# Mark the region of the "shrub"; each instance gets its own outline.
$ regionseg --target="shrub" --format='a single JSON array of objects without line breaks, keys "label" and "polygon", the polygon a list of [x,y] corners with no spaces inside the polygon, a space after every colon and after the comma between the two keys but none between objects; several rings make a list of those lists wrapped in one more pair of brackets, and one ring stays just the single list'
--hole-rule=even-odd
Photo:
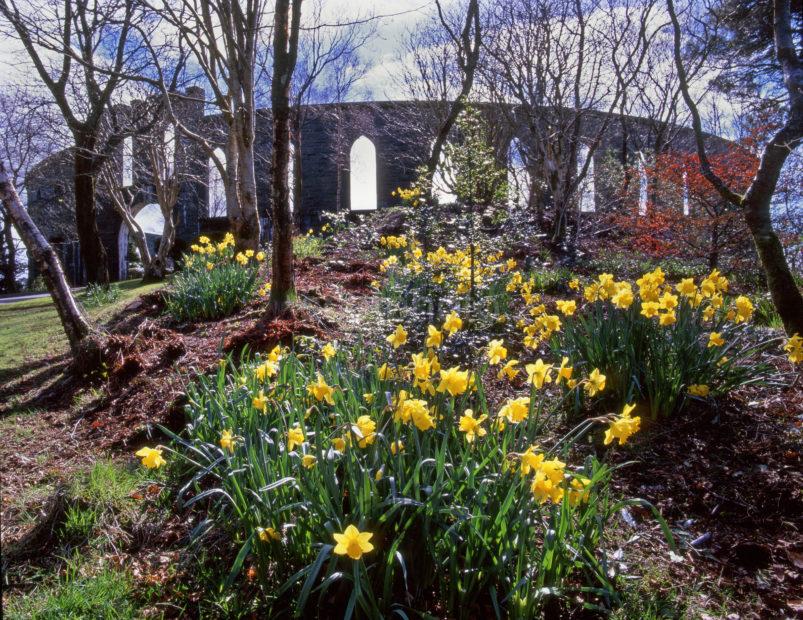
[{"label": "shrub", "polygon": [[682,408],[689,398],[704,398],[727,392],[742,385],[763,383],[769,378],[770,367],[758,359],[763,350],[778,343],[772,340],[755,343],[747,324],[753,313],[753,306],[746,297],[739,297],[734,301],[726,301],[727,280],[716,271],[701,281],[699,286],[690,278],[682,280],[674,290],[666,283],[663,271],[659,268],[637,280],[638,296],[629,282],[616,282],[610,274],[603,274],[585,287],[584,296],[588,303],[575,315],[566,319],[562,330],[554,335],[552,345],[557,352],[600,368],[607,376],[611,394],[621,403],[646,399],[654,416],[670,414]]},{"label": "shrub", "polygon": [[[250,556],[255,560],[259,577],[284,606],[301,615],[316,603],[336,604],[348,616],[386,617],[440,609],[440,616],[473,617],[481,611],[514,617],[532,618],[545,604],[573,596],[605,609],[616,601],[615,583],[607,572],[603,536],[609,521],[627,502],[615,502],[607,491],[612,468],[592,457],[567,466],[572,442],[592,428],[588,422],[550,448],[534,445],[558,403],[548,403],[537,377],[522,396],[492,413],[482,378],[490,371],[488,362],[476,363],[473,370],[440,369],[433,353],[402,357],[401,348],[378,360],[357,349],[349,354],[327,346],[319,363],[313,355],[275,350],[266,359],[242,360],[238,367],[223,359],[216,376],[200,377],[188,390],[190,421],[185,439],[174,436],[185,461],[194,469],[194,501],[217,498],[217,521],[232,528],[240,549],[231,571],[234,577]],[[394,347],[406,339],[403,328],[388,337]],[[580,379],[566,397],[587,384]]]},{"label": "shrub", "polygon": [[224,241],[214,245],[207,237],[200,237],[200,244],[192,246],[192,254],[183,256],[183,270],[173,277],[166,298],[166,311],[177,321],[213,319],[231,315],[245,305],[254,295],[258,286],[257,278],[260,264],[264,259],[264,252],[235,252],[233,235],[227,234]]},{"label": "shrub", "polygon": [[293,250],[294,256],[300,259],[311,257],[317,258],[321,257],[323,253],[324,239],[319,236],[315,236],[311,230],[305,235],[300,235],[293,238]]}]

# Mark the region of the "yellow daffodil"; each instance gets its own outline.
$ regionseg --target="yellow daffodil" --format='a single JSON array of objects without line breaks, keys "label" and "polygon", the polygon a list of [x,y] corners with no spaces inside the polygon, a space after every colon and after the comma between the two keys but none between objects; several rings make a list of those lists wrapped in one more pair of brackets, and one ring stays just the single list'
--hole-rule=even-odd
[{"label": "yellow daffodil", "polygon": [[573,372],[573,367],[568,366],[569,358],[564,356],[562,359],[560,367],[558,369],[556,382],[559,383],[563,380],[567,382],[571,380]]},{"label": "yellow daffodil", "polygon": [[335,389],[328,385],[323,377],[320,373],[317,373],[317,381],[308,385],[307,388],[308,393],[312,395],[318,402],[325,401],[330,405],[334,405],[333,394]]},{"label": "yellow daffodil", "polygon": [[555,482],[549,478],[547,474],[544,470],[539,468],[534,475],[531,485],[531,490],[535,499],[540,505],[550,501],[556,504],[561,502],[564,494],[564,490],[559,482]]},{"label": "yellow daffodil", "polygon": [[643,301],[641,305],[641,310],[640,314],[647,318],[652,318],[658,316],[660,308],[660,304],[658,302],[648,301]]},{"label": "yellow daffodil", "polygon": [[260,390],[258,394],[252,398],[252,403],[254,408],[264,413],[265,413],[267,409],[268,399],[265,395],[263,390]]},{"label": "yellow daffodil", "polygon": [[685,297],[693,297],[697,292],[697,288],[694,282],[694,278],[685,278],[676,286],[676,290]]},{"label": "yellow daffodil", "polygon": [[736,309],[736,315],[734,321],[738,323],[748,321],[752,316],[754,309],[753,305],[749,298],[743,295],[737,297],[734,302]]},{"label": "yellow daffodil", "polygon": [[578,278],[574,278],[569,281],[568,285],[570,289],[575,290],[579,290],[580,286],[580,283]]},{"label": "yellow daffodil", "polygon": [[598,393],[604,391],[606,384],[606,375],[601,374],[599,370],[595,368],[590,374],[585,385],[585,389],[589,396],[592,397]]},{"label": "yellow daffodil", "polygon": [[480,425],[487,419],[488,415],[482,415],[475,419],[473,409],[466,409],[463,416],[459,419],[459,431],[465,433],[467,442],[472,443],[476,437],[484,437],[488,432]]},{"label": "yellow daffodil", "polygon": [[591,485],[591,480],[582,476],[578,476],[571,480],[569,492],[569,502],[571,506],[576,506],[582,503],[586,503],[589,501]]},{"label": "yellow daffodil", "polygon": [[386,337],[387,342],[391,344],[395,350],[406,343],[408,338],[408,335],[403,326],[399,323],[393,333]]},{"label": "yellow daffodil", "polygon": [[274,527],[261,528],[261,527],[257,529],[258,538],[263,542],[277,541],[281,541],[281,536]]},{"label": "yellow daffodil", "polygon": [[234,451],[235,440],[230,430],[224,430],[221,435],[219,442],[222,449],[232,452]]},{"label": "yellow daffodil", "polygon": [[305,440],[305,434],[303,430],[297,425],[288,430],[287,435],[287,451],[293,451],[295,447],[303,444]]},{"label": "yellow daffodil", "polygon": [[468,371],[462,371],[457,367],[453,367],[447,370],[440,370],[440,382],[437,391],[440,392],[448,391],[451,396],[455,397],[465,392],[468,388],[469,379],[468,378]]},{"label": "yellow daffodil", "polygon": [[708,348],[717,347],[724,345],[725,341],[719,332],[712,332],[709,336],[709,338],[707,346]]},{"label": "yellow daffodil", "polygon": [[376,438],[376,422],[367,415],[363,415],[358,417],[357,421],[352,428],[354,433],[357,438],[357,443],[361,449],[373,444]]},{"label": "yellow daffodil", "polygon": [[307,469],[311,469],[314,468],[317,462],[317,457],[313,455],[309,454],[305,454],[302,458],[302,466]]},{"label": "yellow daffodil", "polygon": [[440,347],[443,341],[443,335],[441,331],[437,329],[434,325],[429,325],[427,329],[428,334],[425,343],[425,347],[436,348]]},{"label": "yellow daffodil", "polygon": [[461,329],[463,325],[463,321],[459,316],[456,311],[452,311],[447,315],[442,327],[442,329],[452,335]]},{"label": "yellow daffodil", "polygon": [[496,365],[498,364],[507,357],[507,350],[504,346],[502,340],[492,340],[488,343],[487,354],[490,365]]},{"label": "yellow daffodil", "polygon": [[694,384],[689,386],[688,391],[689,395],[705,398],[710,394],[710,389],[708,385],[704,384]]},{"label": "yellow daffodil", "polygon": [[575,313],[577,305],[575,300],[557,300],[555,303],[558,310],[565,316],[571,316]]},{"label": "yellow daffodil", "polygon": [[522,397],[508,400],[502,407],[499,412],[499,417],[504,418],[512,423],[516,424],[526,419],[529,415],[530,401],[530,397]]},{"label": "yellow daffodil", "polygon": [[265,362],[256,367],[254,372],[256,377],[259,381],[264,381],[269,378],[276,376],[278,372],[278,363],[267,359]]},{"label": "yellow daffodil", "polygon": [[674,324],[676,321],[676,315],[674,311],[666,311],[659,314],[659,324],[662,326],[668,326]]},{"label": "yellow daffodil", "polygon": [[604,444],[609,445],[614,439],[618,439],[620,445],[624,445],[629,437],[637,432],[640,428],[640,417],[630,417],[631,412],[635,409],[635,404],[630,405],[625,405],[620,416],[611,421],[610,425],[605,434]]},{"label": "yellow daffodil", "polygon": [[166,463],[166,461],[163,457],[161,448],[155,448],[143,447],[135,453],[136,456],[141,458],[142,465],[149,469],[157,469]]},{"label": "yellow daffodil", "polygon": [[500,369],[497,374],[497,379],[500,380],[505,376],[510,380],[511,380],[517,376],[520,370],[514,367],[519,364],[519,360],[511,359],[506,362]]},{"label": "yellow daffodil", "polygon": [[359,560],[365,553],[369,553],[374,549],[374,545],[369,542],[374,534],[367,532],[361,532],[353,525],[349,525],[342,534],[334,533],[333,536],[337,544],[334,548],[333,552],[338,555],[347,555],[354,560]]},{"label": "yellow daffodil", "polygon": [[390,448],[391,454],[395,456],[396,454],[404,451],[404,444],[401,440],[397,440],[390,444]]},{"label": "yellow daffodil", "polygon": [[788,360],[794,364],[796,364],[803,362],[803,338],[796,332],[786,343],[783,348],[788,355]]},{"label": "yellow daffodil", "polygon": [[528,376],[527,381],[529,384],[534,385],[537,389],[541,389],[545,383],[550,383],[552,380],[551,371],[553,367],[551,364],[545,364],[540,358],[533,364],[529,364],[524,367]]},{"label": "yellow daffodil", "polygon": [[363,400],[369,405],[373,403],[375,399],[375,395],[371,393],[364,393],[363,396]]},{"label": "yellow daffodil", "polygon": [[328,361],[336,355],[336,350],[332,343],[327,343],[321,348],[321,353],[324,359]]}]

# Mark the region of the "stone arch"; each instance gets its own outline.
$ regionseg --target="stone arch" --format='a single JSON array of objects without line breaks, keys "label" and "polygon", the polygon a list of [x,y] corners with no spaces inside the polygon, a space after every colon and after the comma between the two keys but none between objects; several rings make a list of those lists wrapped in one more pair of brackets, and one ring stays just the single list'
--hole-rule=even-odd
[{"label": "stone arch", "polygon": [[[160,207],[157,203],[139,204],[134,218],[145,234],[152,254],[156,253],[160,242],[164,224],[164,218]],[[118,271],[120,280],[128,279],[128,259],[129,231],[124,221],[121,221],[118,233]]]},{"label": "stone arch", "polygon": [[593,154],[590,153],[590,148],[583,143],[578,150],[577,161],[577,169],[579,174],[586,162],[590,158],[586,175],[578,188],[579,194],[579,210],[583,213],[588,213],[596,211],[596,204],[595,200],[596,196],[595,190],[594,163]]},{"label": "stone arch", "polygon": [[352,143],[349,158],[349,169],[350,211],[372,211],[377,209],[378,200],[377,191],[377,157],[375,144],[367,137],[363,134]]},{"label": "stone arch", "polygon": [[[207,215],[211,218],[227,216],[226,195],[222,175],[210,156],[208,163],[208,194]],[[215,152],[216,157],[225,164],[225,154],[222,148],[217,148]]]},{"label": "stone arch", "polygon": [[525,163],[525,159],[522,145],[520,140],[514,137],[511,141],[508,148],[508,172],[507,176],[508,186],[508,204],[510,208],[523,208],[528,207],[531,189],[531,181],[530,174]]}]

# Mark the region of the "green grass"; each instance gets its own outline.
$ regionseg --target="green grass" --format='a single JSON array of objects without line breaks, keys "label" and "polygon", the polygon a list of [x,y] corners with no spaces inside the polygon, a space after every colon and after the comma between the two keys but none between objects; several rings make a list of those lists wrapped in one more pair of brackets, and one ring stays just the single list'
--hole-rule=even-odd
[{"label": "green grass", "polygon": [[[67,352],[68,345],[54,305],[50,296],[13,303],[0,305],[0,372],[11,370],[49,355]],[[117,300],[112,303],[91,308],[87,310],[92,320],[101,323],[107,321],[118,311],[139,295],[151,292],[164,285],[160,283],[143,285],[139,279],[119,283],[120,294]]]},{"label": "green grass", "polygon": [[128,573],[105,566],[98,569],[91,566],[89,562],[83,561],[77,555],[67,562],[63,574],[58,577],[43,582],[26,595],[8,597],[4,608],[5,617],[11,619],[76,619],[81,618],[120,619],[137,617],[136,610],[133,581]]}]

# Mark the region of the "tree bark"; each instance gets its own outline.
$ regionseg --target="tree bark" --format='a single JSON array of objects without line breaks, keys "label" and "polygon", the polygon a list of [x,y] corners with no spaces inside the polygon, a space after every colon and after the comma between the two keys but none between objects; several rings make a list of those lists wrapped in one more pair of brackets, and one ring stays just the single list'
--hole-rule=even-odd
[{"label": "tree bark", "polygon": [[[236,138],[238,153],[237,164],[238,172],[237,177],[239,182],[237,186],[239,209],[233,232],[239,248],[244,250],[249,249],[256,251],[259,249],[260,233],[260,224],[257,204],[254,150],[254,131],[253,120],[241,119],[236,124]],[[243,109],[237,118],[248,115]]]},{"label": "tree bark", "polygon": [[288,173],[290,150],[290,88],[297,57],[301,6],[301,0],[277,0],[275,7],[274,30],[274,61],[271,92],[273,123],[273,143],[271,167],[271,191],[273,218],[272,259],[270,313],[273,317],[281,314],[295,295],[292,238],[293,225],[290,211]]},{"label": "tree bark", "polygon": [[85,340],[94,333],[93,327],[76,302],[55,251],[38,229],[22,205],[17,193],[6,172],[2,162],[0,162],[0,197],[7,212],[18,231],[37,268],[42,275],[52,297],[75,360],[86,354]]},{"label": "tree bark", "polygon": [[4,218],[2,235],[3,253],[6,254],[3,263],[4,279],[5,287],[3,292],[11,293],[17,292],[18,288],[16,280],[17,265],[16,264],[16,251],[13,237],[11,220],[7,212],[4,212]]},{"label": "tree bark", "polygon": [[95,195],[94,144],[94,138],[88,137],[77,144],[74,153],[74,201],[77,232],[80,244],[81,254],[87,274],[87,279],[89,283],[109,284],[109,276],[106,251],[101,241],[97,221],[97,215]]}]

